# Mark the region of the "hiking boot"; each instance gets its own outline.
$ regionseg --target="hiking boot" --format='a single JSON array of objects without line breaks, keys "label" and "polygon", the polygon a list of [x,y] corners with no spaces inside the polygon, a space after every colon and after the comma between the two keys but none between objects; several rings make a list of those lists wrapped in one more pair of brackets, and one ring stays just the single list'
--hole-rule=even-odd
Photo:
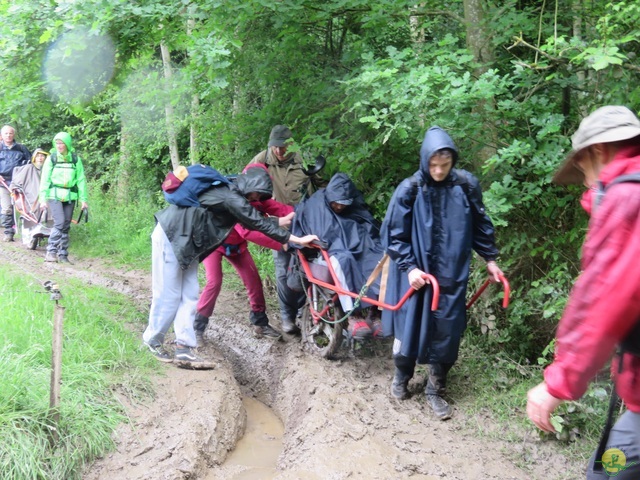
[{"label": "hiking boot", "polygon": [[373,338],[379,339],[383,337],[382,329],[383,330],[382,322],[380,316],[382,312],[375,307],[370,307],[365,321],[371,330]]},{"label": "hiking boot", "polygon": [[356,340],[362,340],[367,338],[371,338],[373,334],[372,330],[367,322],[363,319],[356,317],[350,317],[348,321],[348,330],[351,337]]},{"label": "hiking boot", "polygon": [[161,362],[169,363],[173,362],[173,358],[169,352],[165,349],[163,345],[151,345],[144,343],[149,349],[152,354]]},{"label": "hiking boot", "polygon": [[198,331],[203,332],[205,331],[208,325],[209,321],[209,317],[196,312],[196,314],[194,320],[194,329],[197,333]]},{"label": "hiking boot", "polygon": [[284,333],[291,334],[296,334],[300,333],[300,329],[296,326],[295,322],[287,318],[282,318],[282,328],[284,332]]},{"label": "hiking boot", "polygon": [[60,263],[72,264],[69,260],[67,256],[64,256],[60,255],[57,257],[57,261]]},{"label": "hiking boot", "polygon": [[200,370],[206,370],[215,368],[215,364],[197,355],[193,348],[187,347],[178,347],[175,351],[174,362],[178,367]]},{"label": "hiking boot", "polygon": [[6,233],[4,236],[3,241],[6,242],[14,242],[14,234],[10,233]]},{"label": "hiking boot", "polygon": [[57,256],[55,253],[51,252],[46,252],[44,259],[45,262],[57,262],[58,260]]},{"label": "hiking boot", "polygon": [[200,348],[204,346],[206,342],[205,339],[204,335],[204,331],[202,331],[196,330],[195,333],[197,343],[197,347]]},{"label": "hiking boot", "polygon": [[401,372],[397,368],[391,385],[391,395],[396,399],[401,400],[405,400],[409,395],[408,388],[408,384],[411,377]]},{"label": "hiking boot", "polygon": [[254,326],[253,329],[255,336],[259,338],[265,337],[277,340],[279,340],[282,338],[282,334],[268,324],[263,326]]},{"label": "hiking boot", "polygon": [[430,406],[436,416],[441,420],[446,420],[451,418],[452,413],[452,409],[446,400],[442,396],[438,395],[433,395],[427,394],[426,396],[428,405]]}]

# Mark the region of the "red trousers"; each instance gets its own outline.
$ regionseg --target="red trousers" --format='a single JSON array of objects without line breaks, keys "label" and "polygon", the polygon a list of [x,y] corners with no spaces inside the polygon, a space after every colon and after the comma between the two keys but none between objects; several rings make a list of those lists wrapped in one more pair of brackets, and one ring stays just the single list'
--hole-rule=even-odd
[{"label": "red trousers", "polygon": [[225,256],[223,247],[218,248],[203,260],[206,276],[206,284],[202,292],[197,305],[197,312],[207,318],[211,316],[223,283],[222,258],[226,258],[237,271],[247,291],[251,312],[266,312],[266,306],[261,278],[254,261],[244,242],[240,249],[240,253]]}]

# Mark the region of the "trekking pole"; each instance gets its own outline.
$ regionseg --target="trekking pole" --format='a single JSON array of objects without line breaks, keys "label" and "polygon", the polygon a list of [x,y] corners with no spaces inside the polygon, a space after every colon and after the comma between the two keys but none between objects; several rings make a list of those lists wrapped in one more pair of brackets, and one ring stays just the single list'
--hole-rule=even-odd
[{"label": "trekking pole", "polygon": [[80,212],[77,220],[70,220],[75,224],[80,224],[84,216],[85,222],[85,223],[88,222],[88,209],[86,208],[82,208]]},{"label": "trekking pole", "polygon": [[64,308],[58,302],[62,297],[58,285],[51,281],[46,281],[43,285],[46,291],[51,293],[50,299],[56,302],[54,311],[53,324],[52,355],[52,363],[50,389],[50,398],[49,413],[54,425],[51,431],[50,442],[55,443],[58,439],[58,432],[57,428],[60,418],[60,413],[59,409],[61,376],[63,327]]},{"label": "trekking pole", "polygon": [[[510,286],[508,280],[502,274],[499,277],[504,289],[504,296],[502,304],[502,308],[505,309],[509,306]],[[475,302],[489,285],[491,283],[490,279],[487,279],[473,296],[466,306],[466,309],[469,309]]]}]

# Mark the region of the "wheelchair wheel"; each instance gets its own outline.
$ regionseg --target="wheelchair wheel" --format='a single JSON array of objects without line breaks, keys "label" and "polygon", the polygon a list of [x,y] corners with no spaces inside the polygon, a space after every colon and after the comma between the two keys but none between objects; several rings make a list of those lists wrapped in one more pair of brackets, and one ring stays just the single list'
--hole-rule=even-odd
[{"label": "wheelchair wheel", "polygon": [[[333,357],[343,343],[343,326],[344,322],[334,323],[329,323],[321,320],[316,324],[314,324],[308,301],[303,310],[301,321],[302,342],[307,350],[320,357],[329,359]],[[342,318],[345,314],[339,304],[334,304],[333,300],[329,299],[318,303],[323,307],[329,305],[329,309],[323,317],[331,322],[334,322]]]}]

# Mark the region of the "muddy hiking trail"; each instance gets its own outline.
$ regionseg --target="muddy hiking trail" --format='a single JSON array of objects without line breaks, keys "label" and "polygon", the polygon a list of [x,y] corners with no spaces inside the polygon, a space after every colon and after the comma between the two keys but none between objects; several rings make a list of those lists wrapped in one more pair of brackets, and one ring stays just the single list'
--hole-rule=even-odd
[{"label": "muddy hiking trail", "polygon": [[[553,480],[583,478],[583,464],[558,453],[555,442],[542,442],[534,430],[514,426],[519,442],[503,440],[512,437],[488,414],[468,415],[464,404],[473,401],[463,395],[453,399],[454,417],[445,422],[436,419],[424,402],[424,375],[417,374],[410,384],[411,398],[400,403],[389,396],[393,367],[387,339],[356,353],[342,347],[336,360],[325,360],[303,350],[299,337],[286,335],[283,342],[254,338],[249,327],[247,298],[244,290],[232,291],[226,281],[206,333],[207,343],[199,352],[218,363],[213,371],[191,371],[167,364],[152,382],[156,392],[154,399],[130,399],[123,390],[115,393],[126,409],[129,421],[121,425],[115,434],[116,450],[88,466],[83,473],[84,480],[153,479],[215,479],[340,480],[344,479]],[[144,312],[148,311],[151,295],[150,272],[112,268],[99,259],[72,259],[73,265],[43,263],[44,250],[31,251],[17,242],[0,245],[0,262],[13,265],[37,279],[73,277],[89,285],[96,285],[124,294]],[[272,299],[268,314],[274,327],[281,327]],[[473,378],[464,378],[452,372],[451,382],[473,382]],[[140,338],[146,322],[142,317],[135,327]]]}]

